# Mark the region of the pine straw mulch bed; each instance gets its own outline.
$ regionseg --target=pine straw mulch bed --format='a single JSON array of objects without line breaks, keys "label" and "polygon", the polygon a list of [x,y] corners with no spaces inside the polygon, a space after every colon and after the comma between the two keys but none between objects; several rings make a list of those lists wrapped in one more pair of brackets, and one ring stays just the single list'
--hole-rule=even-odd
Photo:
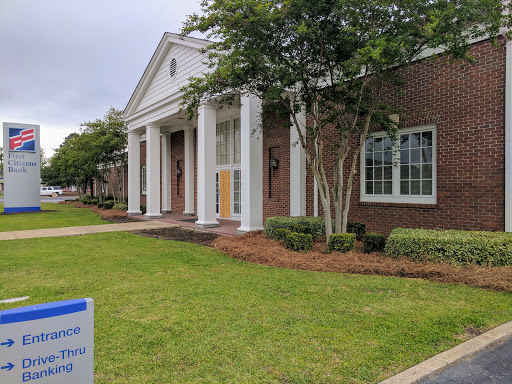
[{"label": "pine straw mulch bed", "polygon": [[250,262],[276,267],[316,271],[388,276],[425,279],[445,283],[463,284],[470,286],[512,293],[512,267],[485,267],[473,265],[459,266],[446,263],[416,262],[405,259],[397,259],[386,257],[379,253],[366,254],[361,252],[362,244],[358,242],[354,251],[343,253],[328,253],[325,241],[316,242],[311,252],[297,252],[288,250],[280,243],[269,239],[261,232],[251,232],[241,236],[235,237],[221,236],[212,244],[216,249],[227,254],[231,257]]},{"label": "pine straw mulch bed", "polygon": [[99,214],[101,219],[107,221],[114,223],[119,223],[132,222],[141,221],[128,216],[125,210],[111,209],[105,209],[99,208],[95,205],[89,205],[80,203],[82,202],[70,201],[63,201],[58,204],[69,204],[73,205],[77,208],[87,208],[94,212]]}]

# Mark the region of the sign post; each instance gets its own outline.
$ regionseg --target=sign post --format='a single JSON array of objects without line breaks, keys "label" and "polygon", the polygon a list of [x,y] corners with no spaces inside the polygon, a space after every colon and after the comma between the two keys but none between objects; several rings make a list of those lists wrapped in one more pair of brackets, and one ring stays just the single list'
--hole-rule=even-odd
[{"label": "sign post", "polygon": [[94,309],[93,300],[89,298],[56,302],[0,311],[0,383],[5,384],[31,383],[52,384],[94,384]]},{"label": "sign post", "polygon": [[40,211],[40,142],[39,137],[40,129],[39,125],[24,124],[16,123],[7,123],[3,123],[4,134],[3,138],[4,146],[3,162],[4,178],[4,213],[20,212]]}]

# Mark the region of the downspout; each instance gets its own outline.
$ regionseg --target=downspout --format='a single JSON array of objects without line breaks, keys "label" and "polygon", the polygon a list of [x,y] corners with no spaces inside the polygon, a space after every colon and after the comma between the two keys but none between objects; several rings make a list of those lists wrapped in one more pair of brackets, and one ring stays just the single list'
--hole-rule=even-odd
[{"label": "downspout", "polygon": [[[505,84],[505,232],[512,232],[512,114],[512,40],[507,35],[509,31],[509,28],[502,28],[501,32],[506,40],[506,51]],[[509,14],[509,10],[507,9],[507,14]]]}]

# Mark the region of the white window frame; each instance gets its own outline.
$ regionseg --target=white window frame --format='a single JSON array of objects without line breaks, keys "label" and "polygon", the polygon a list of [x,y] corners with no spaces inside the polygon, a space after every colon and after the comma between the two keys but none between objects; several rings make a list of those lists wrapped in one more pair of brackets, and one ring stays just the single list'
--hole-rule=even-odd
[{"label": "white window frame", "polygon": [[141,192],[142,194],[146,194],[147,192],[147,172],[146,167],[145,165],[141,167]]},{"label": "white window frame", "polygon": [[[365,154],[365,146],[363,146],[360,155],[360,201],[362,202],[420,204],[437,204],[437,131],[435,123],[427,125],[419,126],[399,130],[397,133],[398,137],[397,143],[394,143],[393,150],[393,160],[392,175],[393,191],[392,195],[383,195],[365,194],[366,189]],[[400,151],[399,136],[402,134],[408,134],[432,130],[432,196],[418,195],[400,195]],[[383,137],[387,136],[386,131],[373,133],[371,136],[375,138]]]}]

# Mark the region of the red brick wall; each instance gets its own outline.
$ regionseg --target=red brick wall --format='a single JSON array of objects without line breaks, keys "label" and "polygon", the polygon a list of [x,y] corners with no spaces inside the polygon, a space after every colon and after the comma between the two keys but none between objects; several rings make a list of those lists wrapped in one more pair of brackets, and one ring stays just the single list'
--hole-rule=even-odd
[{"label": "red brick wall", "polygon": [[[182,213],[185,209],[185,183],[184,138],[184,131],[179,131],[171,134],[171,208],[173,213]],[[197,130],[194,130],[194,184],[197,185]],[[146,141],[140,143],[140,163],[141,167],[146,165]],[[182,175],[179,184],[179,191],[178,189],[177,166],[178,159],[180,162],[180,167],[182,170]],[[194,208],[196,211],[197,203],[197,188],[194,188]],[[160,159],[160,187],[162,184],[162,156]],[[146,194],[141,194],[141,204],[146,205]],[[162,188],[160,188],[160,204],[162,201]],[[142,170],[141,175],[140,187],[142,191]],[[127,183],[127,176],[126,179],[126,197],[128,192]]]},{"label": "red brick wall", "polygon": [[[265,113],[263,121],[264,130],[263,131],[263,219],[273,216],[286,216],[290,215],[290,131],[288,127],[283,127],[284,120],[272,113]],[[279,161],[279,169],[270,171],[269,156],[269,148],[272,148],[272,156]]]},{"label": "red brick wall", "polygon": [[[387,101],[402,108],[409,119],[400,121],[405,128],[434,123],[437,127],[437,205],[360,203],[359,163],[352,195],[349,220],[365,222],[369,230],[387,233],[394,227],[412,227],[504,231],[504,189],[505,185],[504,162],[505,148],[504,133],[505,51],[504,40],[500,39],[498,48],[491,46],[489,42],[476,43],[471,50],[476,62],[463,68],[456,64],[443,63],[440,59],[419,62],[404,70],[405,85],[403,94],[398,96],[389,89]],[[307,182],[307,213],[312,215],[313,199],[313,177],[308,171]],[[324,161],[326,165],[332,164],[333,156],[329,153]],[[332,167],[327,167],[328,179],[332,186]],[[319,202],[320,215],[323,210]]]}]

